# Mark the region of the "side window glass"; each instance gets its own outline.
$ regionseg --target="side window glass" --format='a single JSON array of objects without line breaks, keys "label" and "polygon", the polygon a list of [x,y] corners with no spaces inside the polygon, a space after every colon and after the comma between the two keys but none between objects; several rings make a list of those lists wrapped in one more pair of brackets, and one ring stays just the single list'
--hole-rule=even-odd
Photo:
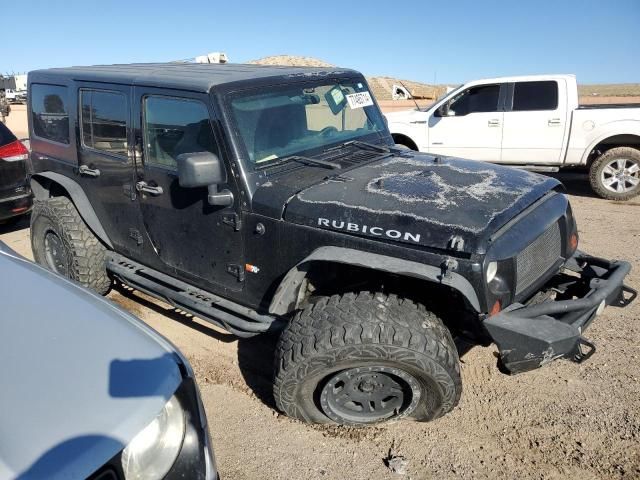
[{"label": "side window glass", "polygon": [[177,156],[184,153],[191,153],[207,151],[213,153],[218,154],[217,146],[211,125],[208,110],[205,104],[199,101],[193,100],[154,96],[144,98],[144,121],[145,163],[149,165],[156,165],[173,169],[177,168]]},{"label": "side window glass", "polygon": [[512,111],[528,111],[555,110],[558,105],[558,85],[556,81],[539,81],[535,82],[516,82],[514,88],[514,95]]},{"label": "side window glass", "polygon": [[483,85],[481,86],[473,87],[466,90],[452,100],[449,109],[450,115],[463,116],[477,112],[496,112],[498,108],[500,85]]},{"label": "side window glass", "polygon": [[80,90],[82,140],[84,146],[116,155],[127,156],[127,125],[128,109],[125,95],[120,93],[94,90]]},{"label": "side window glass", "polygon": [[31,87],[30,98],[32,117],[33,130],[35,135],[43,139],[65,144],[69,144],[69,116],[68,114],[67,87],[61,86],[41,84],[33,84]]}]

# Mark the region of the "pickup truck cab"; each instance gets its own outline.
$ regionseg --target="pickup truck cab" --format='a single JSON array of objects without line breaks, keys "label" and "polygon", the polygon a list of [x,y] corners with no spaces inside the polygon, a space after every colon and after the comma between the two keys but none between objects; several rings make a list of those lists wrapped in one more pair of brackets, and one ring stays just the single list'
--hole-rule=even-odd
[{"label": "pickup truck cab", "polygon": [[640,105],[624,104],[579,106],[575,75],[541,75],[497,78],[472,81],[454,90],[426,109],[390,113],[386,115],[390,130],[396,143],[418,151],[512,165],[542,172],[555,172],[561,169],[572,168],[588,171],[593,190],[601,197],[616,200],[625,200],[640,194]]}]

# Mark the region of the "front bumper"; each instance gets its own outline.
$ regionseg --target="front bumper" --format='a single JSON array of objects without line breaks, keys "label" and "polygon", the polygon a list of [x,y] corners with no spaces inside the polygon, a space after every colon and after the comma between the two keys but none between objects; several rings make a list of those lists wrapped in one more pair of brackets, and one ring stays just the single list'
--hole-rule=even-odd
[{"label": "front bumper", "polygon": [[0,220],[6,220],[10,218],[28,213],[32,207],[33,199],[31,193],[28,193],[8,198],[0,198]]},{"label": "front bumper", "polygon": [[581,335],[595,317],[607,306],[625,307],[635,299],[638,292],[624,285],[624,279],[632,267],[626,261],[611,261],[591,256],[579,251],[565,265],[565,272],[558,274],[549,284],[548,292],[557,297],[537,303],[536,297],[527,305],[514,303],[501,312],[486,319],[484,325],[491,338],[498,346],[500,368],[511,374],[520,373],[538,368],[558,358],[566,358],[579,363],[585,360],[595,352],[595,346]]}]

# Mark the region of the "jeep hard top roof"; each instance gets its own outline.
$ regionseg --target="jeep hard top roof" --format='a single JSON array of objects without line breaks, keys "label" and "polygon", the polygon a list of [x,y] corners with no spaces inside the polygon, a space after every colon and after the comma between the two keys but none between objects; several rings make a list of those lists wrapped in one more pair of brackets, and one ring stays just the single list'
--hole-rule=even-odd
[{"label": "jeep hard top roof", "polygon": [[186,63],[151,63],[147,64],[128,64],[57,68],[36,70],[29,73],[29,82],[64,82],[68,80],[102,82],[189,90],[207,93],[215,86],[240,82],[247,82],[258,79],[280,81],[286,81],[294,78],[315,77],[350,74],[359,74],[356,71],[334,67],[322,68],[279,66],[269,66],[245,64],[208,64]]}]

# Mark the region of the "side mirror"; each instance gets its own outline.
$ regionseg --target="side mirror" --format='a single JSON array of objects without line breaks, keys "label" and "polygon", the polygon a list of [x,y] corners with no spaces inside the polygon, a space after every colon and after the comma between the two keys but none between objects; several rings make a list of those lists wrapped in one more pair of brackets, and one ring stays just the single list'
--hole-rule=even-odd
[{"label": "side mirror", "polygon": [[233,204],[233,194],[228,190],[218,191],[218,185],[226,182],[226,176],[221,161],[215,154],[208,152],[198,152],[181,154],[177,156],[178,176],[179,186],[186,188],[208,187],[208,202],[210,205],[223,206],[229,206]]},{"label": "side mirror", "polygon": [[437,113],[439,117],[444,117],[451,116],[451,113],[449,109],[449,105],[448,102],[446,102],[440,106],[437,110]]}]

